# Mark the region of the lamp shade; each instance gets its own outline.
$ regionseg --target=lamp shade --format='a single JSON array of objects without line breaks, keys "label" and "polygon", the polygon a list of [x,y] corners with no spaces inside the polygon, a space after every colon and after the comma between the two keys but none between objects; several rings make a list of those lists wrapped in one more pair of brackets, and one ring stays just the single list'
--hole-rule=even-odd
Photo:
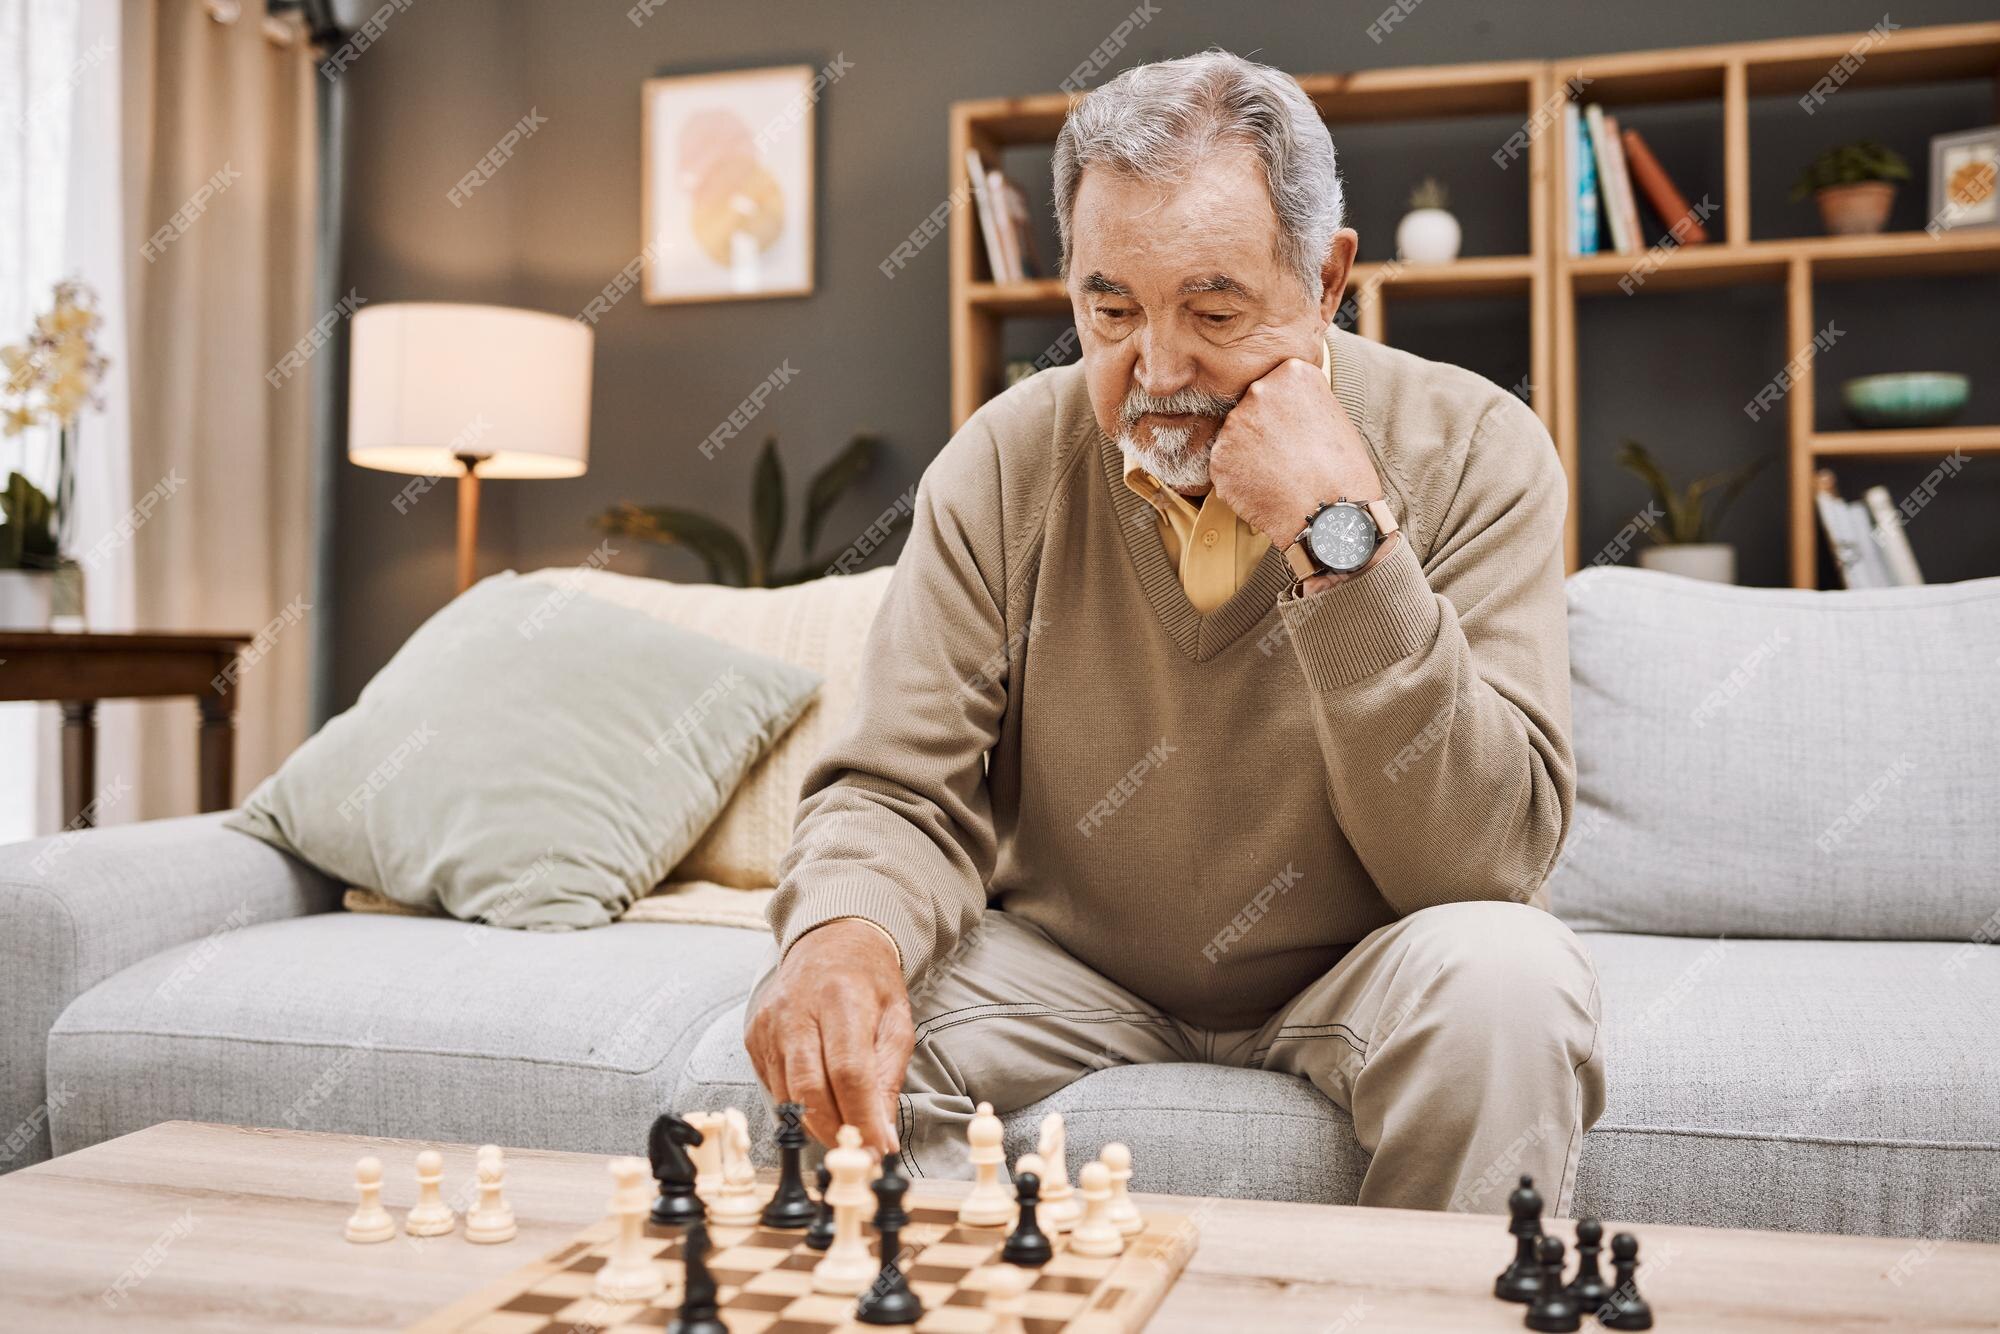
[{"label": "lamp shade", "polygon": [[460,455],[478,456],[478,475],[490,478],[555,478],[581,475],[587,464],[593,330],[577,321],[544,313],[496,306],[440,303],[398,303],[364,307],[354,315],[351,334],[348,458],[357,465],[391,472],[442,475],[458,471]]}]

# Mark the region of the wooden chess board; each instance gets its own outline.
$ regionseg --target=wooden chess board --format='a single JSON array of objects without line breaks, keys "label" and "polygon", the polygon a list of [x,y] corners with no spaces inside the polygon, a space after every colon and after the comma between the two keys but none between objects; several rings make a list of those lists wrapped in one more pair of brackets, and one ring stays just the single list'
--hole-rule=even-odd
[{"label": "wooden chess board", "polygon": [[[683,1295],[680,1230],[647,1223],[645,1231],[667,1284],[664,1294],[647,1302],[610,1303],[593,1294],[594,1276],[608,1256],[617,1228],[614,1220],[588,1227],[549,1255],[410,1327],[413,1334],[618,1334],[664,1329],[675,1317]],[[1123,1255],[1093,1259],[1069,1253],[1066,1237],[1054,1237],[1056,1253],[1025,1296],[1023,1324],[1028,1334],[1137,1334],[1185,1267],[1198,1241],[1194,1221],[1183,1215],[1142,1211],[1145,1230],[1127,1238]],[[856,1297],[813,1292],[810,1273],[824,1254],[804,1246],[804,1232],[711,1225],[708,1265],[718,1284],[722,1318],[732,1334],[826,1334],[873,1329],[855,1320]],[[1008,1228],[960,1226],[956,1198],[928,1193],[924,1182],[914,1182],[905,1203],[912,1221],[902,1234],[907,1281],[926,1308],[918,1334],[986,1334],[996,1319],[983,1308]]]}]

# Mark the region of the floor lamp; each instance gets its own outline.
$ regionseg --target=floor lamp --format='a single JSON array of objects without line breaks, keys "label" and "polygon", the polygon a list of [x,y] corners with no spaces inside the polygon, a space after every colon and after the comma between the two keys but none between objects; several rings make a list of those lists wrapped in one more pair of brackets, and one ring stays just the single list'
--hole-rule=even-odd
[{"label": "floor lamp", "polygon": [[577,321],[544,313],[496,306],[437,303],[369,304],[354,315],[350,354],[348,457],[357,466],[419,476],[392,503],[404,514],[444,475],[458,478],[457,588],[461,593],[475,580],[480,482],[488,478],[558,478],[582,475],[587,464],[593,330]]}]

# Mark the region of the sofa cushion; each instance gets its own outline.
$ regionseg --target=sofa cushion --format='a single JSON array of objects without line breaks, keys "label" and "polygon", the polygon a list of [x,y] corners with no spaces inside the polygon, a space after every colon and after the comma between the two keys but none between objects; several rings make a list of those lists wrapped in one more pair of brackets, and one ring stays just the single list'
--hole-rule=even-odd
[{"label": "sofa cushion", "polygon": [[621,924],[575,933],[524,933],[454,921],[331,913],[225,931],[149,958],[108,978],[72,1002],[48,1036],[51,1087],[68,1080],[72,1093],[53,1119],[54,1148],[61,1153],[172,1118],[535,1147],[633,1153],[657,1112],[673,1104],[688,1051],[716,1014],[743,1000],[769,934],[717,927]]},{"label": "sofa cushion", "polygon": [[1641,570],[1593,567],[1569,581],[1569,625],[1578,795],[1568,841],[1548,885],[1557,912],[1578,929],[1802,938],[1967,940],[2000,924],[2000,710],[1992,706],[2000,653],[2000,578],[1937,586],[1835,593],[1730,587]]},{"label": "sofa cushion", "polygon": [[779,589],[748,589],[675,583],[596,570],[551,569],[534,572],[529,579],[576,586],[594,597],[806,669],[822,678],[821,689],[800,718],[746,775],[716,821],[670,873],[673,881],[710,881],[740,889],[768,889],[777,884],[778,866],[787,848],[805,773],[852,712],[866,636],[894,570],[887,567],[853,575],[833,576]]},{"label": "sofa cushion", "polygon": [[536,930],[603,926],[660,882],[716,818],[745,774],[799,716],[820,684],[812,671],[591,598],[574,586],[552,586],[506,573],[484,579],[427,620],[363,689],[354,707],[330,721],[250,794],[229,825],[284,848],[332,876],[411,906],[442,908],[460,918]]},{"label": "sofa cushion", "polygon": [[[1582,936],[1603,981],[1609,1104],[1581,1150],[1576,1210],[1630,1221],[2000,1240],[2000,1101],[2000,1051],[1966,1016],[2000,1013],[2000,947],[1941,944],[1705,940],[1592,933]],[[1347,1115],[1294,1076],[1201,1065],[1165,1064],[1094,1071],[1042,1102],[1004,1116],[1010,1157],[1031,1150],[1041,1115],[1062,1110],[1079,1148],[1116,1138],[1132,1143],[1142,1190],[1338,1203],[1354,1203],[1366,1162]],[[761,1153],[771,1122],[741,1042],[742,1009],[722,1013],[693,1049],[680,1098],[686,1108],[745,1107]],[[1510,1176],[1503,1162],[1489,1173],[1498,1187]],[[1500,1213],[1503,1190],[1484,1209]]]}]

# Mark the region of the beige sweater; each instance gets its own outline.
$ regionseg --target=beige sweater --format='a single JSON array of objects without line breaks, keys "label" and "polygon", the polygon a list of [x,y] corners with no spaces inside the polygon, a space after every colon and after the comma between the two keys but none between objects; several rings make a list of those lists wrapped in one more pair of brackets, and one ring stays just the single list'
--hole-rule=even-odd
[{"label": "beige sweater", "polygon": [[1237,595],[1204,617],[1185,598],[1146,503],[1123,484],[1121,455],[1093,420],[1080,367],[1039,372],[981,408],[935,459],[918,488],[913,529],[871,633],[856,715],[809,774],[770,919],[782,947],[832,917],[864,916],[894,936],[912,984],[948,958],[990,905],[1029,919],[1085,964],[1177,1017],[1214,1030],[1254,1027],[1329,968],[1352,942],[1398,916],[1444,902],[1535,897],[1563,840],[1574,794],[1561,536],[1567,488],[1549,437],[1526,405],[1481,377],[1335,331],[1330,336],[1336,392],[1373,454],[1405,539],[1368,573],[1311,598],[1296,599],[1280,552],[1270,549]]}]

